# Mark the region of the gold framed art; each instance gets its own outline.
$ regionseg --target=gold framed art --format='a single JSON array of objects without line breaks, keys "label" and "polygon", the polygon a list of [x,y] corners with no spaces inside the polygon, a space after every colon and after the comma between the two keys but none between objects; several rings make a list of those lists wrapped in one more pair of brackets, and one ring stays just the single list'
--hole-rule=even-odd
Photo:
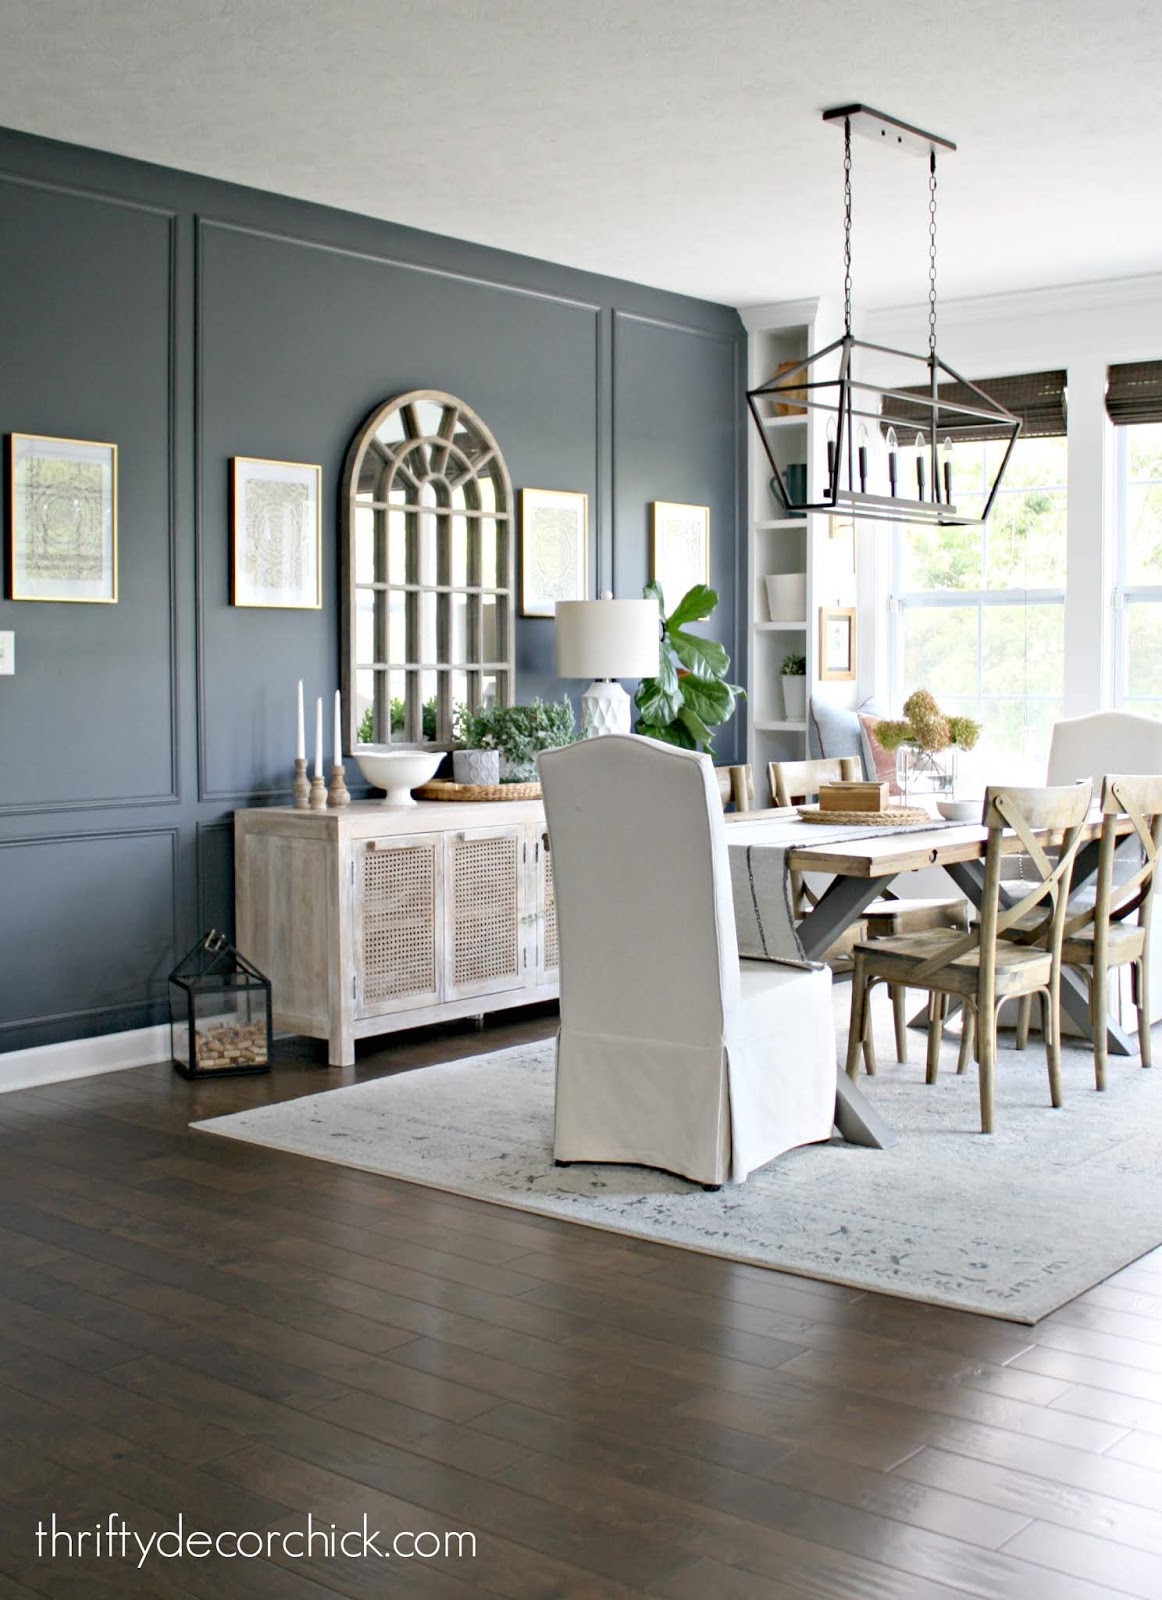
[{"label": "gold framed art", "polygon": [[117,445],[34,434],[13,433],[7,440],[6,594],[10,600],[52,602],[115,604],[118,598]]},{"label": "gold framed art", "polygon": [[819,679],[824,680],[854,679],[856,675],[856,608],[821,608],[819,616]]},{"label": "gold framed art", "polygon": [[559,491],[525,487],[520,492],[519,614],[524,617],[554,617],[556,602],[583,600],[588,597],[588,494],[581,492]]},{"label": "gold framed art", "polygon": [[666,610],[671,612],[688,590],[698,584],[710,584],[710,512],[707,506],[657,501],[651,503],[650,533],[651,555],[651,578],[661,588]]},{"label": "gold framed art", "polygon": [[320,465],[237,456],[230,460],[230,604],[240,607],[287,609],[321,609],[322,603],[321,538],[321,469]]}]

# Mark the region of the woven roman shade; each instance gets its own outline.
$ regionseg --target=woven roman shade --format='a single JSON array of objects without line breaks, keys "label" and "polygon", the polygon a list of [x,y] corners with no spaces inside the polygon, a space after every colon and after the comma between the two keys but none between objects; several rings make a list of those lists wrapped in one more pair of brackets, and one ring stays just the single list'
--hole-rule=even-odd
[{"label": "woven roman shade", "polygon": [[[1066,435],[1066,373],[1063,369],[973,381],[991,400],[1022,420],[1021,438],[1053,437]],[[1012,426],[995,424],[951,410],[939,413],[938,433],[951,435],[957,442],[1007,438]],[[894,426],[901,437],[911,430],[929,431],[932,413],[927,406],[885,397],[880,428]],[[955,382],[939,384],[938,393],[942,406],[980,406],[980,400],[967,385]],[[900,392],[927,396],[929,390],[918,387]],[[1159,397],[1162,404],[1162,381],[1160,377]]]},{"label": "woven roman shade", "polygon": [[1115,424],[1154,423],[1162,422],[1162,360],[1111,365],[1108,370],[1106,408],[1108,416]]}]

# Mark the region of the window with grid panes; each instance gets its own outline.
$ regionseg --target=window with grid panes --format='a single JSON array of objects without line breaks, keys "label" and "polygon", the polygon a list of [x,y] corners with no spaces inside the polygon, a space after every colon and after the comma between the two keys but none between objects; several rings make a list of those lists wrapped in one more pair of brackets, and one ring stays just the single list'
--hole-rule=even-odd
[{"label": "window with grid panes", "polygon": [[[1018,439],[987,523],[980,526],[933,528],[899,526],[896,532],[892,604],[892,693],[897,708],[916,687],[928,688],[946,713],[970,715],[983,725],[974,766],[1013,781],[1043,781],[1052,725],[1062,714],[1066,569],[1066,439],[1063,434]],[[995,471],[1002,441],[958,441],[950,450],[955,503],[967,509],[981,502],[982,488]]]},{"label": "window with grid panes", "polygon": [[456,707],[511,703],[514,677],[512,489],[505,462],[490,432],[463,401],[437,391],[417,391],[388,402],[369,419],[351,444],[345,476],[346,615],[344,656],[350,744],[451,746]]}]

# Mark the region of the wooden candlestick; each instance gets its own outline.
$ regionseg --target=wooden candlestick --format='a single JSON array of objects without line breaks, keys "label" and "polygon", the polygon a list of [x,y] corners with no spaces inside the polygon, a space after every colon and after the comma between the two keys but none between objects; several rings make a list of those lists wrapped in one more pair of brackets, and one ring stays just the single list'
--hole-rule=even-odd
[{"label": "wooden candlestick", "polygon": [[342,763],[332,766],[330,783],[328,787],[327,803],[329,807],[338,808],[347,806],[350,802],[350,795],[345,783],[345,772]]},{"label": "wooden candlestick", "polygon": [[309,808],[313,810],[325,809],[327,804],[327,787],[321,775],[315,775],[311,781],[309,791]]},{"label": "wooden candlestick", "polygon": [[307,763],[305,757],[300,757],[295,759],[295,774],[292,786],[293,805],[297,809],[307,809],[309,804],[310,784],[306,774]]}]

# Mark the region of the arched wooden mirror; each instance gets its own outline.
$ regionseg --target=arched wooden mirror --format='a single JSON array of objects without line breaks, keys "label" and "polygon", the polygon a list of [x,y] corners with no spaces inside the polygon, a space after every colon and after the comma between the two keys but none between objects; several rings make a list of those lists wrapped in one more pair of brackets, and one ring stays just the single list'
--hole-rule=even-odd
[{"label": "arched wooden mirror", "polygon": [[488,429],[464,402],[443,392],[424,390],[402,395],[377,409],[354,437],[345,463],[343,509],[343,666],[348,748],[361,744],[452,746],[454,707],[512,703],[514,676],[513,601],[514,549],[511,481],[501,452]]}]

